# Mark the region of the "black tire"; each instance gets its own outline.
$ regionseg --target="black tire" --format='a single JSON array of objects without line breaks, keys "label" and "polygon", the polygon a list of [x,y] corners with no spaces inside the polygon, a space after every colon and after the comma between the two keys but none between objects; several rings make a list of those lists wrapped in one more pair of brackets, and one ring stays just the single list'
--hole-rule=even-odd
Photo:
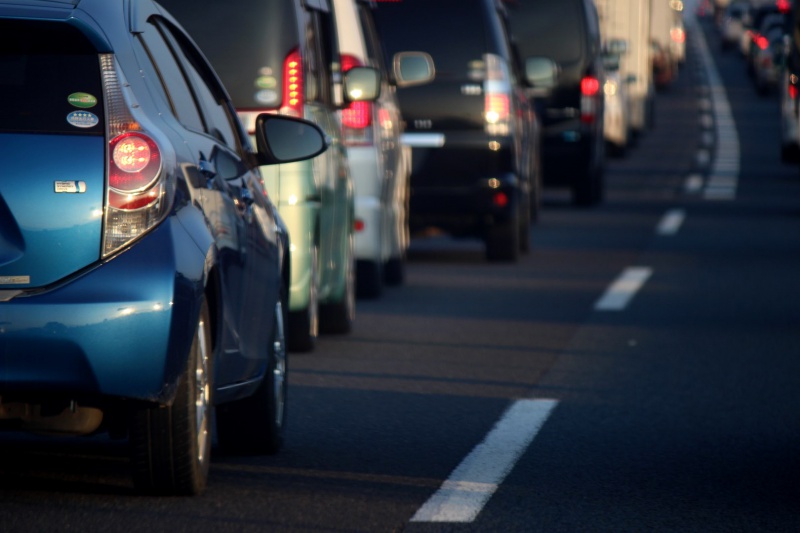
[{"label": "black tire", "polygon": [[524,199],[522,211],[518,217],[519,227],[519,250],[521,254],[528,254],[531,249],[530,240],[531,234],[530,230],[531,222],[531,216],[530,195]]},{"label": "black tire", "polygon": [[603,172],[602,167],[596,167],[588,170],[574,182],[572,190],[572,196],[574,205],[584,207],[588,207],[596,205],[603,201],[604,193]]},{"label": "black tire", "polygon": [[348,257],[346,258],[345,285],[341,299],[337,302],[320,306],[320,331],[327,334],[345,334],[350,332],[352,328],[352,324],[355,318],[355,303],[356,299],[355,274],[354,245],[353,237],[351,236],[348,243]]},{"label": "black tire", "polygon": [[172,405],[139,408],[132,411],[129,429],[131,458],[134,486],[139,492],[170,495],[199,495],[206,487],[209,469],[211,448],[211,423],[214,365],[213,349],[210,332],[211,323],[207,303],[203,299],[195,332],[186,366],[179,379],[176,395]]},{"label": "black tire", "polygon": [[250,397],[222,405],[217,408],[217,433],[220,447],[229,452],[244,454],[275,454],[283,447],[286,416],[288,377],[288,361],[284,333],[284,313],[282,304],[278,302],[275,310],[271,335],[267,347],[267,368],[256,392]]},{"label": "black tire", "polygon": [[518,216],[505,223],[496,225],[488,229],[486,240],[486,257],[488,261],[495,262],[514,262],[518,260],[520,255],[520,226]]},{"label": "black tire", "polygon": [[358,260],[356,263],[356,272],[357,294],[358,298],[373,299],[378,298],[382,294],[384,281],[383,276],[383,269],[380,262],[365,260]]},{"label": "black tire", "polygon": [[395,258],[390,258],[384,266],[384,280],[387,285],[392,286],[399,286],[404,284],[405,280],[405,259],[402,257],[393,257]]},{"label": "black tire", "polygon": [[296,352],[312,352],[315,348],[319,330],[319,309],[317,288],[318,278],[318,250],[315,246],[312,253],[311,280],[309,291],[309,302],[306,308],[296,311],[291,311],[288,315],[288,321],[286,325],[287,346],[289,351]]}]

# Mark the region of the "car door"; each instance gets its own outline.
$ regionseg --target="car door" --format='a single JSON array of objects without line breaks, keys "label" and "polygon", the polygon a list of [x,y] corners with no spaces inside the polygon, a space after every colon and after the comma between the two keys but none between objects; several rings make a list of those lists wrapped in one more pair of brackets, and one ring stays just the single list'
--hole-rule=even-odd
[{"label": "car door", "polygon": [[140,36],[146,52],[156,67],[157,84],[177,119],[176,130],[187,148],[185,169],[187,187],[194,204],[200,207],[214,240],[222,297],[223,328],[217,368],[217,388],[254,377],[262,371],[274,308],[279,296],[280,284],[277,230],[275,216],[254,166],[250,145],[223,88],[203,57],[186,36],[166,19],[154,15]]},{"label": "car door", "polygon": [[313,159],[313,169],[316,181],[321,185],[320,230],[321,234],[320,253],[323,260],[320,265],[321,286],[319,291],[327,297],[336,281],[336,273],[342,269],[347,253],[343,246],[346,241],[345,235],[348,231],[348,205],[352,194],[348,167],[345,152],[341,142],[341,129],[336,112],[337,106],[336,86],[341,84],[341,73],[334,70],[339,63],[339,52],[333,15],[327,2],[317,2],[315,7],[308,9],[306,23],[306,41],[307,94],[306,117],[321,127],[333,142],[327,152]]}]

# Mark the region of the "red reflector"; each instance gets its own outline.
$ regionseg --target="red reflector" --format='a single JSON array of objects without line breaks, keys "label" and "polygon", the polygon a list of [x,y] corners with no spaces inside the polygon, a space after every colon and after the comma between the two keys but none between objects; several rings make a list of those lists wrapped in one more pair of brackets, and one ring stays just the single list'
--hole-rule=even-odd
[{"label": "red reflector", "polygon": [[788,92],[789,96],[793,99],[796,99],[798,96],[798,88],[797,86],[790,83],[788,86]]},{"label": "red reflector", "polygon": [[791,1],[789,0],[777,0],[776,5],[780,13],[786,14],[790,12],[791,8]]},{"label": "red reflector", "polygon": [[354,222],[354,229],[356,232],[360,232],[364,230],[365,229],[365,225],[364,221],[360,219],[356,219]]},{"label": "red reflector", "polygon": [[594,96],[599,92],[600,88],[600,84],[599,80],[595,77],[591,76],[587,76],[582,78],[580,86],[581,88],[581,93],[585,96]]},{"label": "red reflector", "polygon": [[755,37],[755,42],[758,47],[762,50],[766,50],[769,46],[769,42],[767,38],[761,35],[757,35],[759,36]]},{"label": "red reflector", "polygon": [[509,199],[507,194],[503,192],[496,192],[493,198],[493,202],[494,206],[503,208],[507,206],[509,202]]}]

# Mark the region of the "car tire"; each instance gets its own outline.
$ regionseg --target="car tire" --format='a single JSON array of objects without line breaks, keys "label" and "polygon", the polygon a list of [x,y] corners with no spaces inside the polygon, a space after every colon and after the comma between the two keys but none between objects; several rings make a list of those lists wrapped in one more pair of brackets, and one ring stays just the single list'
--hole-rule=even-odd
[{"label": "car tire", "polygon": [[521,254],[526,254],[530,252],[531,248],[530,242],[531,234],[530,228],[531,226],[531,212],[530,195],[524,199],[522,211],[518,217],[519,227],[519,250]]},{"label": "car tire", "polygon": [[486,257],[489,262],[514,262],[518,260],[520,255],[520,224],[517,216],[512,218],[510,221],[496,225],[488,229],[486,240]]},{"label": "car tire", "polygon": [[401,257],[393,257],[388,260],[384,267],[384,280],[387,286],[399,286],[404,284],[405,280],[405,258]]},{"label": "car tire", "polygon": [[355,307],[356,293],[354,247],[353,237],[350,236],[348,242],[348,250],[347,257],[345,261],[346,267],[344,277],[344,289],[340,301],[333,303],[322,305],[320,308],[320,331],[327,334],[345,334],[350,332],[352,328],[352,324],[355,318]]},{"label": "car tire", "polygon": [[217,408],[217,434],[220,447],[226,451],[242,454],[275,454],[283,447],[285,430],[288,380],[288,362],[284,330],[285,315],[282,303],[278,302],[275,309],[270,338],[267,347],[267,367],[263,377],[255,393],[251,396],[237,401],[224,404]]},{"label": "car tire", "polygon": [[367,260],[358,260],[356,263],[356,272],[357,294],[358,298],[373,299],[378,298],[382,293],[384,283],[382,266],[380,262]]},{"label": "car tire", "polygon": [[588,207],[596,205],[602,202],[604,195],[604,188],[603,171],[602,166],[597,165],[588,169],[580,176],[576,180],[573,184],[572,191],[572,196],[574,205],[584,207]]},{"label": "car tire", "polygon": [[318,268],[319,254],[318,247],[314,246],[312,253],[311,272],[309,290],[308,305],[304,309],[289,312],[288,321],[286,325],[287,339],[287,345],[290,352],[309,352],[314,351],[319,331],[319,307],[317,285],[318,287]]},{"label": "car tire", "polygon": [[137,408],[132,411],[129,429],[131,458],[134,486],[138,492],[170,495],[197,495],[206,488],[209,469],[211,448],[211,424],[214,365],[213,349],[210,330],[211,324],[207,301],[203,300],[186,365],[179,379],[174,401],[171,405]]}]

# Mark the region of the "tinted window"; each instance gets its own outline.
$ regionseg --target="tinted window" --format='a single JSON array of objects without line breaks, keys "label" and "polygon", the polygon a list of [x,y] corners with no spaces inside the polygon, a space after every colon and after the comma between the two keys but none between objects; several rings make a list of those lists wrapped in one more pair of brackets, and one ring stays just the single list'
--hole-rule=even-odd
[{"label": "tinted window", "polygon": [[237,109],[278,108],[282,101],[283,63],[288,54],[300,45],[298,23],[295,13],[295,0],[230,0],[220,1],[176,0],[159,0],[161,4],[173,15],[199,46],[225,85]]},{"label": "tinted window", "polygon": [[174,52],[179,59],[204,116],[205,132],[213,136],[230,147],[235,149],[239,147],[238,138],[233,127],[233,119],[226,103],[223,89],[219,87],[206,62],[200,57],[190,43],[186,41],[180,33],[175,33],[164,24],[160,24],[162,31],[169,40]]},{"label": "tinted window", "polygon": [[104,135],[104,114],[103,93],[98,54],[84,36],[75,28],[64,24],[5,20],[0,22],[0,131],[12,132],[62,133],[88,135]]},{"label": "tinted window", "polygon": [[572,63],[581,59],[584,42],[584,15],[582,1],[570,0],[538,0],[534,1],[508,3],[508,8],[511,31],[518,43],[522,58],[537,55],[547,56],[560,63]]},{"label": "tinted window", "polygon": [[151,60],[156,66],[159,77],[167,95],[174,114],[185,127],[199,131],[203,131],[204,127],[192,93],[174,55],[157,28],[151,21],[142,37],[146,48]]},{"label": "tinted window", "polygon": [[445,77],[462,77],[470,75],[475,69],[476,61],[480,62],[486,52],[499,53],[487,46],[487,13],[482,0],[404,0],[400,2],[379,2],[376,16],[385,47],[387,58],[401,51],[426,51],[433,57],[437,79]]}]

